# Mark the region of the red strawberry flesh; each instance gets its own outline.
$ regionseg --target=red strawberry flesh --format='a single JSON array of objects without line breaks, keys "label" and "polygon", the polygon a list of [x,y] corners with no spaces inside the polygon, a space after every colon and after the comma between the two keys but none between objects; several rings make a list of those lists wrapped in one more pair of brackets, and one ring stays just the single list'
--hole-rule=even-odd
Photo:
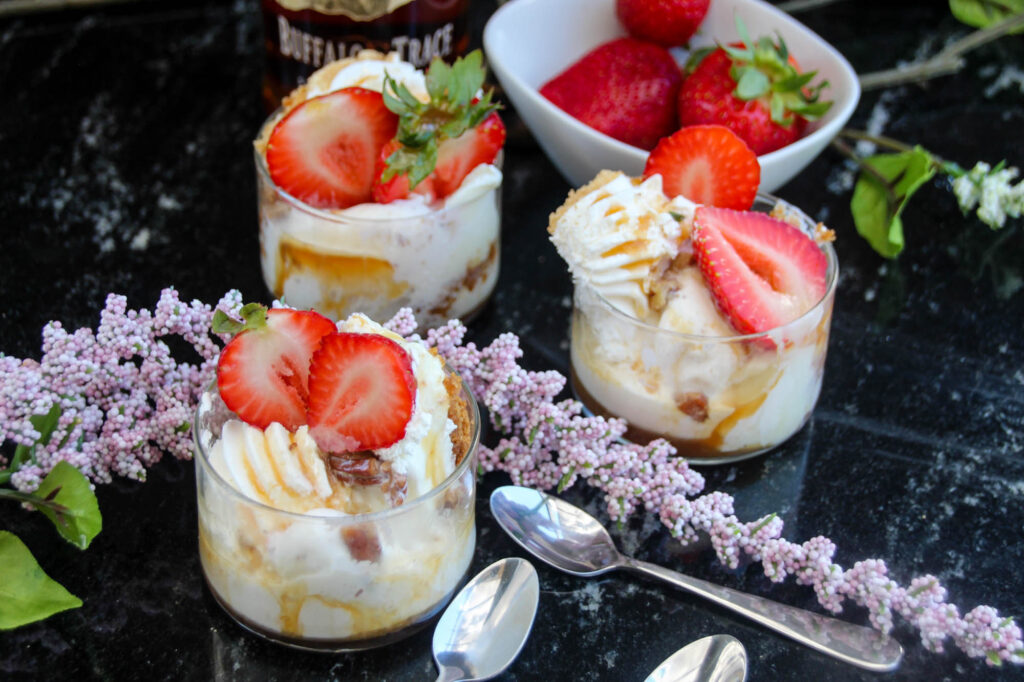
[{"label": "red strawberry flesh", "polygon": [[415,404],[416,384],[409,354],[394,341],[381,335],[344,332],[338,332],[325,338],[312,360],[310,369],[308,421],[311,435],[323,451],[334,453],[373,450],[390,446],[403,438]]},{"label": "red strawberry flesh", "polygon": [[790,322],[814,306],[826,294],[827,258],[814,241],[796,227],[761,213],[738,211],[702,206],[696,210],[692,235],[695,258],[719,309],[737,331],[743,334],[761,333]]},{"label": "red strawberry flesh", "polygon": [[381,149],[395,134],[398,118],[385,107],[381,93],[353,86],[310,99],[291,110],[274,128],[268,140],[266,158],[272,180],[283,190],[306,203],[319,208],[343,208],[371,201],[375,166]]},{"label": "red strawberry flesh", "polygon": [[649,156],[644,171],[645,178],[655,174],[661,174],[664,192],[668,197],[683,196],[697,203],[735,209],[747,209],[752,206],[760,181],[760,166],[755,155],[742,140],[726,128],[714,125],[686,127],[661,140]]},{"label": "red strawberry flesh", "polygon": [[382,204],[408,198],[413,193],[425,196],[429,202],[434,199],[436,192],[434,185],[434,174],[430,175],[411,189],[409,175],[401,172],[385,182],[382,178],[387,166],[387,159],[402,145],[394,138],[382,147],[375,168],[375,178],[372,188],[372,196],[374,201]]},{"label": "red strawberry flesh", "polygon": [[226,406],[233,411],[245,422],[262,429],[277,421],[290,430],[305,423],[310,359],[324,337],[337,329],[332,321],[316,312],[285,309],[267,310],[265,327],[240,332],[223,349],[218,362],[217,377],[219,393]]},{"label": "red strawberry flesh", "polygon": [[477,126],[468,130],[457,138],[444,140],[439,144],[437,163],[434,173],[434,185],[439,197],[449,196],[459,188],[467,175],[479,165],[493,163],[504,144],[506,135],[505,126],[496,112],[492,112]]}]

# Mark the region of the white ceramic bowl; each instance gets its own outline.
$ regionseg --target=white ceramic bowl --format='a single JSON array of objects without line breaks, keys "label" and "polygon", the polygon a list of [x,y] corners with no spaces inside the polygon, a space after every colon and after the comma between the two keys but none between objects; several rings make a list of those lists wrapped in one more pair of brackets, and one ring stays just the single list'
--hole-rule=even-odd
[{"label": "white ceramic bowl", "polygon": [[[538,89],[599,44],[627,34],[615,16],[613,0],[511,0],[492,15],[484,30],[484,44],[489,63],[517,111],[561,174],[576,188],[586,183],[602,169],[620,170],[631,175],[641,175],[649,152],[608,137],[573,118],[543,97]],[[842,55],[812,31],[782,11],[760,0],[712,0],[708,14],[690,46],[695,47],[738,40],[733,13],[742,17],[752,37],[780,34],[803,70],[818,70],[818,77],[831,83],[822,95],[835,102],[825,117],[809,125],[807,134],[795,143],[759,157],[761,168],[760,192],[773,192],[809,164],[846,123],[856,106],[861,92],[855,72]]]}]

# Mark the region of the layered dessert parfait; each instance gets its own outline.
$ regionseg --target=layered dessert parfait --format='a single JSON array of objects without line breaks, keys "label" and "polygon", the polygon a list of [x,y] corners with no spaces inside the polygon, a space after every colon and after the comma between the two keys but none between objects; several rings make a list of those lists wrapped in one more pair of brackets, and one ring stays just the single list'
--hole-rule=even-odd
[{"label": "layered dessert parfait", "polygon": [[402,307],[411,307],[422,325],[436,326],[453,317],[469,318],[485,304],[499,277],[501,154],[506,132],[489,93],[480,90],[485,76],[478,50],[450,67],[436,59],[426,74],[392,54],[369,51],[324,66],[284,100],[281,108],[266,121],[254,143],[259,197],[261,265],[266,284],[274,296],[297,308],[312,308],[336,320],[358,310],[376,319],[387,319]]},{"label": "layered dessert parfait", "polygon": [[785,441],[807,421],[818,397],[823,377],[837,268],[830,232],[793,207],[771,197],[760,196],[743,210],[698,204],[675,191],[680,181],[701,169],[680,158],[684,170],[650,164],[642,179],[607,170],[576,192],[550,218],[549,233],[560,255],[566,260],[575,282],[570,355],[573,387],[578,397],[593,413],[625,418],[630,427],[626,437],[641,443],[660,436],[672,442],[680,453],[698,462],[727,462],[763,452]]},{"label": "layered dessert parfait", "polygon": [[409,634],[444,606],[466,575],[475,547],[474,496],[479,417],[474,402],[458,377],[424,344],[395,335],[358,313],[337,324],[310,310],[246,308],[244,325],[220,355],[217,386],[202,396],[195,423],[200,559],[210,590],[221,605],[242,625],[267,638],[301,648],[342,651],[379,646]]}]

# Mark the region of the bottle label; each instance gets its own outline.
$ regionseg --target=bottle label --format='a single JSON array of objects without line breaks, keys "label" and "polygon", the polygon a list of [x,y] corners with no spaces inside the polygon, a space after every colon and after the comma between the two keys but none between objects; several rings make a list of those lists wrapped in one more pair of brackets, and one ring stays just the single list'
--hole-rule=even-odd
[{"label": "bottle label", "polygon": [[405,35],[396,35],[387,40],[377,40],[357,35],[336,40],[315,35],[291,24],[286,17],[278,15],[277,20],[278,47],[281,57],[290,59],[315,69],[337,59],[354,56],[363,49],[372,48],[383,52],[396,51],[401,59],[421,68],[429,64],[434,57],[448,58],[453,54],[455,23],[448,22],[433,30],[425,33],[420,37]]},{"label": "bottle label", "polygon": [[[450,62],[467,51],[469,42],[468,27],[469,0],[262,0],[266,54],[263,91],[265,105],[271,111],[286,94],[303,82],[315,70],[332,61],[354,56],[364,49],[374,49],[384,53],[397,52],[400,58],[419,68],[426,67],[436,56]],[[355,20],[347,12],[339,10],[343,6],[350,10],[360,9],[376,12],[386,7],[390,12],[371,20]]]},{"label": "bottle label", "polygon": [[391,13],[404,5],[409,4],[413,0],[277,0],[278,4],[291,11],[312,10],[324,14],[331,15],[342,14],[356,21],[371,21]]}]

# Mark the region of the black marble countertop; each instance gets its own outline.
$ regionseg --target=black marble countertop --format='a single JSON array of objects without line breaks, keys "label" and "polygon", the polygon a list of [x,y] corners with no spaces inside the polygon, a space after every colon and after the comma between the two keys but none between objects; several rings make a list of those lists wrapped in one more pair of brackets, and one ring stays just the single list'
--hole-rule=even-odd
[{"label": "black marble countertop", "polygon": [[[825,534],[838,543],[837,562],[845,566],[867,557],[884,558],[900,583],[927,572],[939,576],[962,611],[987,603],[1008,615],[1024,615],[1024,292],[1010,293],[1021,284],[1024,249],[1020,219],[999,234],[960,212],[949,190],[937,179],[923,188],[905,214],[908,248],[898,262],[883,262],[856,234],[848,209],[851,173],[837,153],[828,150],[778,193],[836,229],[841,273],[823,394],[809,425],[778,451],[746,463],[707,470],[708,486],[734,493],[743,520],[779,510],[792,541]],[[38,358],[40,328],[52,318],[72,327],[95,325],[107,291],[126,293],[131,307],[152,307],[162,288],[173,284],[184,298],[214,302],[228,289],[239,288],[247,300],[269,300],[258,270],[256,202],[250,142],[262,119],[260,10],[256,0],[214,3],[150,1],[0,18],[0,226],[0,352]],[[204,585],[197,557],[194,465],[168,458],[153,469],[146,484],[120,480],[97,489],[105,528],[85,553],[60,540],[44,518],[7,504],[0,525],[22,537],[46,571],[83,599],[84,607],[0,635],[0,680],[433,679],[429,628],[396,646],[354,655],[318,655],[294,652],[249,636],[219,608]],[[869,680],[871,675],[808,650],[698,599],[622,575],[582,581],[538,565],[542,590],[535,630],[505,680],[639,680],[684,643],[719,631],[737,636],[749,650],[751,680]],[[506,329],[521,334],[529,368],[566,370],[569,278],[545,235],[547,217],[570,189],[509,110],[501,280],[491,305],[471,326],[472,338],[485,343]],[[978,160],[1024,165],[1024,41],[1018,35],[973,51],[960,75],[864,95],[852,122],[922,146],[967,166]],[[799,15],[864,73],[932,53],[968,30],[953,19],[943,1],[844,2]],[[733,573],[722,568],[709,550],[686,554],[652,521],[637,520],[615,537],[629,553],[723,584],[810,609],[818,608],[809,587],[770,584],[756,565]],[[907,652],[893,680],[1024,679],[1024,668],[992,669],[957,652],[929,654],[904,623],[894,633]],[[489,516],[487,493],[508,479],[495,473],[481,481],[475,571],[503,556],[523,554]],[[574,489],[568,496],[597,509],[594,498]],[[480,23],[494,2],[473,3]],[[852,607],[845,617],[866,623],[865,612]]]}]

